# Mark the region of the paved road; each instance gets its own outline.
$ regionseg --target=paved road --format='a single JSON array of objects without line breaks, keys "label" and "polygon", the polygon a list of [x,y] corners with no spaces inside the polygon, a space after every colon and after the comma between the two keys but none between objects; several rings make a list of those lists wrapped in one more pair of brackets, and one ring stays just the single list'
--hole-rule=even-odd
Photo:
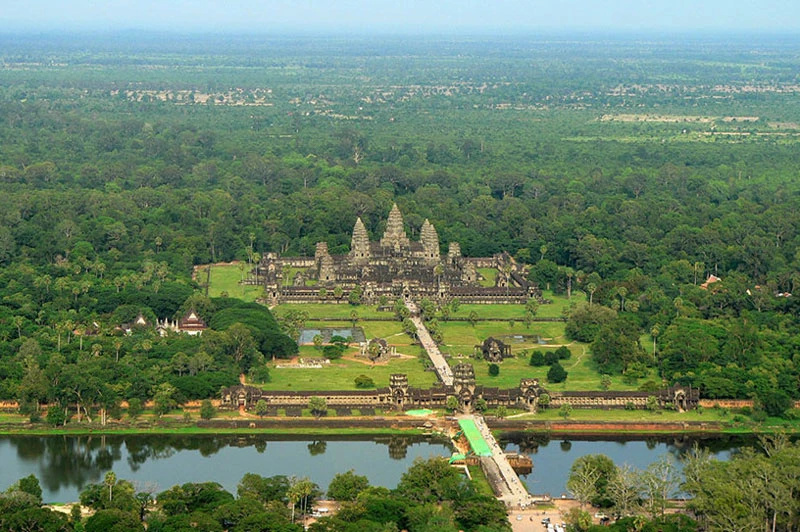
[{"label": "paved road", "polygon": [[441,381],[446,385],[453,385],[453,372],[449,365],[433,340],[419,315],[419,311],[415,303],[407,299],[405,303],[411,314],[410,318],[417,330],[417,336],[428,355]]},{"label": "paved road", "polygon": [[526,488],[508,461],[504,452],[492,435],[482,416],[478,415],[464,416],[473,420],[492,451],[491,458],[495,465],[503,482],[498,485],[500,493],[498,497],[501,500],[508,506],[515,507],[527,507],[533,504],[533,500]]},{"label": "paved road", "polygon": [[[505,454],[492,435],[482,416],[478,415],[462,416],[473,420],[492,451],[492,457],[487,457],[491,463],[484,464],[490,477],[497,478],[496,486],[499,492],[498,498],[510,507],[525,508],[533,504],[533,500],[521,480],[509,463]],[[453,373],[447,362],[431,337],[423,321],[420,317],[418,308],[414,302],[406,299],[405,303],[410,312],[410,318],[417,329],[417,337],[430,358],[441,381],[447,385],[453,385]]]}]

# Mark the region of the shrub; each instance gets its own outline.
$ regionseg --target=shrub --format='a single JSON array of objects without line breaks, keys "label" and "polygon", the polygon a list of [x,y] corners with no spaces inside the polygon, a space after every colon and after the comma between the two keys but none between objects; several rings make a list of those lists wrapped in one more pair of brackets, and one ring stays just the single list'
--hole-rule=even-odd
[{"label": "shrub", "polygon": [[646,404],[646,409],[650,411],[654,411],[658,409],[658,400],[655,396],[651,395],[647,397]]},{"label": "shrub", "polygon": [[636,407],[634,403],[630,401],[629,401],[625,403],[624,409],[630,411],[632,411],[636,409]]},{"label": "shrub", "polygon": [[340,358],[344,355],[345,348],[344,346],[337,344],[333,345],[325,345],[323,348],[323,356],[330,360],[335,360]]},{"label": "shrub", "polygon": [[548,382],[553,383],[559,383],[563,382],[567,379],[568,373],[558,362],[552,365],[548,371],[547,376]]},{"label": "shrub", "polygon": [[647,380],[638,387],[639,391],[648,392],[652,393],[657,391],[661,388],[660,384],[652,380]]},{"label": "shrub", "polygon": [[571,352],[569,348],[565,346],[561,346],[557,349],[556,349],[555,353],[558,357],[559,360],[565,360],[570,358],[571,356]]},{"label": "shrub", "polygon": [[52,405],[47,409],[46,419],[47,423],[53,426],[57,426],[65,424],[67,418],[64,409],[57,405]]},{"label": "shrub", "polygon": [[557,352],[553,351],[547,351],[544,355],[544,360],[546,365],[551,365],[558,362],[559,358]]},{"label": "shrub", "polygon": [[538,400],[538,404],[541,408],[545,409],[549,407],[551,400],[550,395],[546,393],[542,393],[539,397]]},{"label": "shrub", "polygon": [[500,368],[498,364],[492,363],[488,365],[488,372],[489,376],[498,376],[500,372]]},{"label": "shrub", "polygon": [[546,365],[543,353],[539,351],[534,351],[530,356],[529,365],[535,367],[541,367]]},{"label": "shrub", "polygon": [[759,395],[758,399],[767,415],[776,417],[783,416],[785,412],[791,408],[793,402],[790,396],[781,390],[771,390]]},{"label": "shrub", "polygon": [[133,398],[129,400],[127,412],[129,417],[132,419],[136,419],[142,413],[143,409],[143,404],[141,399],[137,398]]},{"label": "shrub", "polygon": [[270,381],[270,375],[268,366],[264,365],[260,365],[256,366],[252,366],[248,373],[248,379],[250,382],[262,384]]},{"label": "shrub", "polygon": [[213,418],[216,414],[216,410],[210,400],[207,399],[202,401],[200,411],[200,417],[204,420],[208,420]]},{"label": "shrub", "polygon": [[800,409],[790,409],[792,410],[787,410],[784,415],[784,418],[788,420],[797,421],[795,420],[800,420]]},{"label": "shrub", "polygon": [[374,388],[375,384],[372,378],[364,374],[358,376],[354,379],[355,385],[358,388],[364,389],[369,388]]},{"label": "shrub", "polygon": [[622,376],[623,383],[627,385],[635,385],[638,381],[638,376],[637,378],[634,374],[626,373]]},{"label": "shrub", "polygon": [[486,411],[488,407],[486,400],[481,397],[480,396],[475,403],[475,410],[482,413]]}]

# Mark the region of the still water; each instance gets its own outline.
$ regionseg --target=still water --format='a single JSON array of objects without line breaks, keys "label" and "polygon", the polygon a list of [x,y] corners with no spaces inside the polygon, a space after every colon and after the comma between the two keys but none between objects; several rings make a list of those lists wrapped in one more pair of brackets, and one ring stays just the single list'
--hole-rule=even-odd
[{"label": "still water", "polygon": [[635,469],[644,470],[653,462],[666,457],[673,460],[681,470],[681,457],[686,453],[691,451],[695,444],[708,450],[717,460],[727,460],[736,449],[753,444],[752,439],[739,436],[723,436],[701,439],[686,436],[653,438],[644,439],[622,438],[611,440],[607,437],[600,439],[564,440],[553,439],[528,433],[509,433],[502,438],[501,445],[507,451],[519,452],[530,456],[533,462],[533,472],[520,477],[531,494],[548,494],[554,497],[558,497],[566,493],[566,483],[572,463],[579,457],[589,454],[602,454],[608,456],[617,466],[628,465]]},{"label": "still water", "polygon": [[[80,492],[87,484],[101,481],[107,471],[113,470],[118,478],[129,480],[142,489],[149,488],[159,491],[188,482],[217,481],[228,491],[235,493],[237,483],[245,473],[252,472],[263,476],[284,475],[307,476],[325,490],[334,474],[351,470],[369,478],[371,484],[393,488],[416,457],[449,456],[452,451],[448,442],[411,436],[360,437],[352,438],[325,436],[318,439],[296,436],[283,438],[266,435],[221,436],[207,435],[177,436],[173,435],[115,436],[0,436],[0,491],[20,478],[32,474],[39,478],[46,502],[76,501]],[[676,456],[693,445],[691,440],[667,441],[551,441],[540,436],[510,434],[502,443],[506,450],[525,452],[533,458],[534,472],[523,479],[532,493],[562,494],[571,463],[582,454],[605,453],[618,464],[626,463],[642,468],[668,453]],[[743,445],[741,441],[712,440],[701,443],[725,460],[730,449]]]}]

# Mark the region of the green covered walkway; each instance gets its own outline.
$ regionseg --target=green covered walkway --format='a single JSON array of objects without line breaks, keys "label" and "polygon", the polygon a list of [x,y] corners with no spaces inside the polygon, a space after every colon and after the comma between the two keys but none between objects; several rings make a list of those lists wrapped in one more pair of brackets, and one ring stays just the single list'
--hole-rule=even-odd
[{"label": "green covered walkway", "polygon": [[490,447],[481,434],[473,419],[461,419],[458,421],[461,429],[469,442],[474,454],[478,456],[492,456],[492,452]]}]

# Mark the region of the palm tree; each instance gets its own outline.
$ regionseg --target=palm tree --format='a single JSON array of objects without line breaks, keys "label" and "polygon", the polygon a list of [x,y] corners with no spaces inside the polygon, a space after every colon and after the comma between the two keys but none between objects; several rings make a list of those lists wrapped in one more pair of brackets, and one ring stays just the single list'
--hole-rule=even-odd
[{"label": "palm tree", "polygon": [[587,283],[586,288],[590,295],[589,305],[591,306],[593,302],[593,295],[597,289],[597,285],[593,283]]},{"label": "palm tree", "polygon": [[312,494],[314,490],[314,484],[307,478],[303,478],[299,479],[292,479],[290,488],[287,493],[288,498],[292,504],[292,509],[291,522],[294,523],[295,508],[298,503],[300,503],[301,511],[305,512],[306,503],[308,499]]},{"label": "palm tree", "polygon": [[108,487],[108,497],[109,503],[112,499],[113,493],[113,488],[116,483],[116,475],[112,470],[106,473],[104,479],[103,484]]},{"label": "palm tree", "polygon": [[621,311],[625,311],[625,296],[626,298],[628,292],[627,288],[623,286],[619,286],[616,291],[620,298],[620,309]]},{"label": "palm tree", "polygon": [[680,317],[683,306],[683,299],[679,296],[674,298],[673,303],[674,306],[676,310],[676,317]]},{"label": "palm tree", "polygon": [[118,362],[119,358],[119,353],[123,343],[121,339],[117,338],[113,342],[115,350],[115,363]]}]

